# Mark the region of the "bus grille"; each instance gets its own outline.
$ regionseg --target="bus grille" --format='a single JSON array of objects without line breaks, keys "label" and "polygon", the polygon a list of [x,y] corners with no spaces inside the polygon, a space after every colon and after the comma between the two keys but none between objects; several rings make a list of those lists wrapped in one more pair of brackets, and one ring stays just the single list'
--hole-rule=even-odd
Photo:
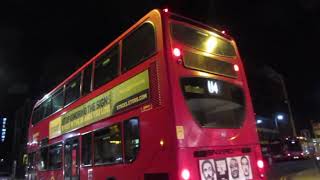
[{"label": "bus grille", "polygon": [[160,90],[159,77],[159,67],[157,62],[154,62],[150,65],[149,70],[151,86],[151,102],[153,106],[160,106],[161,104]]}]

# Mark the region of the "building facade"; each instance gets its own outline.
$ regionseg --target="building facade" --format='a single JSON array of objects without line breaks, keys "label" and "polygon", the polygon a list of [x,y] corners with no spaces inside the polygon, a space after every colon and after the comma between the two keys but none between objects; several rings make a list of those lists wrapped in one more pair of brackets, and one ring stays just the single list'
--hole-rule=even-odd
[{"label": "building facade", "polygon": [[28,99],[27,99],[21,107],[17,109],[14,115],[14,127],[12,147],[12,160],[13,158],[12,167],[12,176],[15,178],[24,178],[25,172],[25,156],[27,153],[26,149],[27,145],[28,129],[30,116],[32,111],[33,104],[34,102]]}]

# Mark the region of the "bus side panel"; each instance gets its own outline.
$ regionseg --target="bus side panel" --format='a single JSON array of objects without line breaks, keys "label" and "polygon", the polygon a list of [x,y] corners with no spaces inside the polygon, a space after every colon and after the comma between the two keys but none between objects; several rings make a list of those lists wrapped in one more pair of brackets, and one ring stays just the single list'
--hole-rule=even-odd
[{"label": "bus side panel", "polygon": [[[117,179],[128,179],[132,180],[139,179],[143,180],[146,174],[166,174],[169,176],[173,173],[175,158],[175,150],[172,145],[175,142],[171,140],[170,135],[167,130],[169,124],[164,122],[171,120],[171,118],[166,108],[158,108],[160,109],[151,110],[147,112],[143,113],[139,116],[140,124],[140,149],[136,158],[132,163],[120,164],[95,166],[93,169],[93,179],[105,179],[109,177],[114,177]],[[82,170],[83,177],[87,177],[87,170]],[[131,117],[133,113],[125,114],[125,116]]]},{"label": "bus side panel", "polygon": [[52,171],[49,170],[45,171],[38,171],[37,175],[37,179],[46,180],[50,180],[54,179],[56,180],[60,180],[64,179],[63,175],[63,171],[61,168],[60,170],[56,170]]}]

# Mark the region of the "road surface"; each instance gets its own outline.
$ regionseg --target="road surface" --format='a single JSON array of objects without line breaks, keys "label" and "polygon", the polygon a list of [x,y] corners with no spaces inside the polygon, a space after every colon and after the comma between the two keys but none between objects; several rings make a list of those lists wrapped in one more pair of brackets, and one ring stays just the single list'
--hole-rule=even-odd
[{"label": "road surface", "polygon": [[267,173],[268,180],[320,180],[320,170],[317,165],[317,162],[314,160],[299,160],[295,161],[292,161],[276,163],[272,165],[269,169]]}]

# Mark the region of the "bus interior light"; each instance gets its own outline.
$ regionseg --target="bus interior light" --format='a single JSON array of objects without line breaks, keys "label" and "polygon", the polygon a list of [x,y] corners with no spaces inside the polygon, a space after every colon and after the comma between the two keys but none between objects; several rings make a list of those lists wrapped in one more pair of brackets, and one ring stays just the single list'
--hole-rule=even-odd
[{"label": "bus interior light", "polygon": [[182,173],[181,174],[181,178],[182,176],[183,180],[189,180],[190,176],[190,173],[188,169],[183,169]]},{"label": "bus interior light", "polygon": [[217,46],[218,42],[216,37],[212,36],[210,36],[205,43],[207,44],[205,44],[206,50],[206,52],[211,53],[212,53]]},{"label": "bus interior light", "polygon": [[181,50],[178,48],[174,48],[173,51],[173,55],[177,57],[180,57],[181,55]]}]

